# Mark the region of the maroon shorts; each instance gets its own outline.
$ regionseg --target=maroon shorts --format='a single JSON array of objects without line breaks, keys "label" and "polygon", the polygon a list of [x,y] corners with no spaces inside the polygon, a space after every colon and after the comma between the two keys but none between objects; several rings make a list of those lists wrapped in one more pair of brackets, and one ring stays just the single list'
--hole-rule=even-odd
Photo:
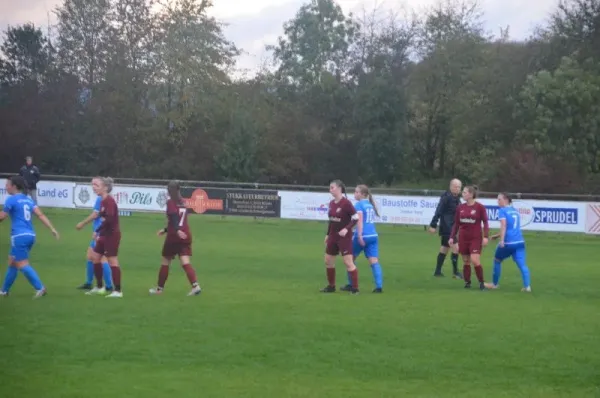
[{"label": "maroon shorts", "polygon": [[120,244],[121,236],[120,232],[119,232],[104,236],[97,236],[96,243],[94,248],[94,252],[103,255],[107,257],[116,257],[118,254]]},{"label": "maroon shorts", "polygon": [[352,255],[353,253],[352,235],[349,233],[346,237],[342,238],[328,238],[326,246],[326,254],[333,256],[336,256],[340,254],[343,256]]},{"label": "maroon shorts", "polygon": [[170,242],[165,240],[162,251],[162,257],[172,260],[177,256],[181,257],[182,256],[192,256],[192,248],[191,243],[187,242]]},{"label": "maroon shorts", "polygon": [[471,240],[463,241],[459,240],[458,247],[459,245],[459,253],[462,255],[481,254],[482,250],[482,239],[477,239],[479,240]]}]

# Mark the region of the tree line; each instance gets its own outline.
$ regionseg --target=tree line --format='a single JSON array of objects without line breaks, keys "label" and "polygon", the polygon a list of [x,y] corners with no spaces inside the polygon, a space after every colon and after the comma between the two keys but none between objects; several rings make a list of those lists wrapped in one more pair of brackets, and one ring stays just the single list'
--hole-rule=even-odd
[{"label": "tree line", "polygon": [[211,0],[174,0],[158,5],[155,0],[65,0],[55,11],[57,23],[46,32],[29,23],[7,27],[0,49],[0,171],[17,170],[25,155],[33,155],[45,173],[303,184],[324,184],[333,178],[379,186],[393,186],[454,176],[478,184],[487,190],[558,193],[600,193],[600,0],[563,0],[528,40],[511,40],[509,27],[494,35],[484,30],[479,6],[469,0],[442,0],[424,14],[365,12],[362,16],[346,15],[334,0],[308,0],[284,26],[284,34],[269,49],[273,61],[250,78],[236,78],[236,57],[243,51],[225,37],[222,22],[208,15]]}]

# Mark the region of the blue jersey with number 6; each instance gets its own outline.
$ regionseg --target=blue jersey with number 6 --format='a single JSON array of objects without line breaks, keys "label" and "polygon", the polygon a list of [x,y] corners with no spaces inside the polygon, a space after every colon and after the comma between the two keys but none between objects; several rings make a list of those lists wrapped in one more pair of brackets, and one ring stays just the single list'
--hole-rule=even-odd
[{"label": "blue jersey with number 6", "polygon": [[[376,215],[375,211],[372,205],[367,198],[359,201],[355,204],[355,208],[357,212],[362,214],[362,225],[363,223],[362,236],[365,237],[371,237],[378,236],[375,225],[375,221]],[[355,236],[357,236],[358,232],[355,228]]]},{"label": "blue jersey with number 6", "polygon": [[506,229],[504,243],[508,245],[513,244],[524,243],[524,239],[521,230],[521,218],[519,213],[514,207],[510,206],[508,207],[500,208],[498,218],[500,220],[504,219],[506,223]]},{"label": "blue jersey with number 6", "polygon": [[32,221],[32,215],[34,210],[37,206],[30,197],[24,194],[16,194],[8,197],[5,202],[3,211],[9,215],[11,219],[11,235],[14,237],[24,235],[35,235],[35,233]]}]

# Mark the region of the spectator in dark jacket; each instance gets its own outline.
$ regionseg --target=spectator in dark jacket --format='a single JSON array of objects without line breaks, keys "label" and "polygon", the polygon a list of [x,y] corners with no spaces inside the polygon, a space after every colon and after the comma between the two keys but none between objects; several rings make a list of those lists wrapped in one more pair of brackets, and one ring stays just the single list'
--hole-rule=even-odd
[{"label": "spectator in dark jacket", "polygon": [[33,165],[33,160],[31,156],[26,156],[26,163],[20,170],[20,174],[24,179],[26,183],[29,194],[35,203],[37,203],[37,185],[40,180],[40,172],[37,166]]},{"label": "spectator in dark jacket", "polygon": [[[443,277],[442,269],[445,259],[450,248],[449,239],[453,226],[456,209],[460,203],[460,195],[462,187],[461,181],[457,179],[453,179],[450,183],[449,190],[442,194],[429,228],[430,233],[434,234],[439,223],[439,235],[441,238],[441,246],[437,258],[437,263],[434,276],[439,277]],[[452,252],[453,278],[463,279],[458,270],[458,244],[452,245]]]}]

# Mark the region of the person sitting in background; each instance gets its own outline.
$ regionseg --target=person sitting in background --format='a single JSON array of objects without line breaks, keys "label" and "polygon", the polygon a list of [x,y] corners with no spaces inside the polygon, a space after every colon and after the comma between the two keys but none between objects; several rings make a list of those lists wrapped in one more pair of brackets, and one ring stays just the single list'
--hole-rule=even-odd
[{"label": "person sitting in background", "polygon": [[37,205],[37,184],[40,180],[40,172],[37,166],[33,165],[33,160],[31,156],[26,156],[26,163],[20,170],[20,176],[22,176],[26,183],[27,190],[29,195]]}]

